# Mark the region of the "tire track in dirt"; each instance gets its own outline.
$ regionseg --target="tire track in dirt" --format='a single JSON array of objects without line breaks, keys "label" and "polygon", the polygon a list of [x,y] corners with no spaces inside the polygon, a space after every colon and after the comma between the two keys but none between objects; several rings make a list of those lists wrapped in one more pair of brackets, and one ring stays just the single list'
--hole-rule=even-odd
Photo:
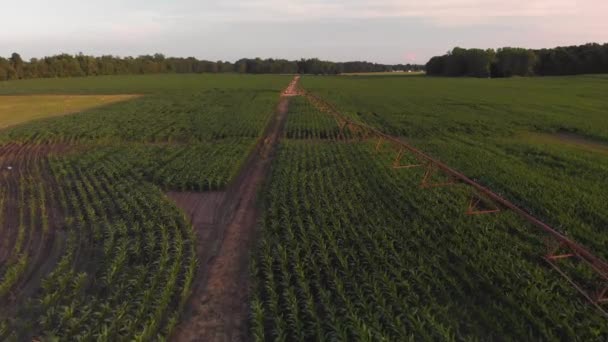
[{"label": "tire track in dirt", "polygon": [[[10,289],[9,293],[0,298],[0,318],[11,314],[23,304],[23,300],[32,295],[38,289],[43,277],[51,271],[60,256],[65,239],[65,235],[61,229],[63,213],[54,205],[53,190],[58,186],[50,171],[49,156],[60,155],[68,152],[71,146],[55,144],[22,144],[10,143],[0,147],[0,190],[4,199],[0,206],[0,274],[16,263],[21,256],[27,256],[27,263],[25,269]],[[16,246],[20,230],[23,230],[19,250]]]},{"label": "tire track in dirt", "polygon": [[265,132],[234,182],[226,192],[224,201],[216,214],[219,223],[214,229],[218,230],[220,242],[216,253],[207,264],[201,264],[199,283],[195,289],[190,301],[190,312],[186,314],[184,322],[177,327],[173,337],[173,341],[240,341],[247,340],[247,330],[249,278],[249,265],[250,253],[253,243],[258,215],[256,200],[257,194],[267,175],[275,155],[279,140],[284,129],[290,97],[295,95],[299,79],[297,75],[282,95],[274,116],[269,123]]}]

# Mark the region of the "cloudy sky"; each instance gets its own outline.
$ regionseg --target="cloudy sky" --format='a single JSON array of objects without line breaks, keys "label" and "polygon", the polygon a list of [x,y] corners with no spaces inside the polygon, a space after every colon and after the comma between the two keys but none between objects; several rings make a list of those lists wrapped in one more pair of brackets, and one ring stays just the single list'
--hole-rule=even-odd
[{"label": "cloudy sky", "polygon": [[608,41],[608,0],[298,0],[112,0],[96,1],[70,0],[31,0],[27,1],[11,1],[3,5],[2,28],[0,32],[0,55],[7,56],[15,50],[25,58],[37,57],[65,52],[93,54],[136,55],[160,52],[168,55],[232,61],[241,57],[284,58],[317,57],[336,61],[363,60],[386,63],[425,63],[431,56],[444,53],[453,47],[486,47],[518,46],[535,48]]}]

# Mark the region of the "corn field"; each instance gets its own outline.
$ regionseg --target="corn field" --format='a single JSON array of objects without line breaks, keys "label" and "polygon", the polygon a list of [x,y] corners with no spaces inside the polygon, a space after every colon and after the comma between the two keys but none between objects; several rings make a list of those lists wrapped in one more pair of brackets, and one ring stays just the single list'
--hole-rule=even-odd
[{"label": "corn field", "polygon": [[196,248],[196,237],[189,219],[166,195],[165,191],[223,191],[239,172],[273,114],[281,87],[287,78],[274,78],[267,88],[233,88],[235,84],[201,90],[176,88],[162,93],[146,94],[131,101],[92,109],[80,114],[37,121],[0,131],[0,334],[0,340],[19,341],[36,339],[46,341],[140,341],[167,340],[180,320],[200,270]]},{"label": "corn field", "polygon": [[[537,254],[543,247],[542,237],[536,234],[520,219],[508,212],[497,216],[463,216],[469,194],[462,186],[424,190],[419,188],[423,170],[396,170],[390,167],[396,152],[386,146],[375,152],[376,141],[348,142],[318,139],[319,135],[314,133],[305,135],[315,140],[284,140],[270,177],[271,181],[264,194],[264,215],[261,224],[262,235],[251,270],[253,279],[250,322],[252,335],[255,341],[364,340],[373,341],[472,340],[602,340],[608,337],[605,318],[555,273],[549,270]],[[315,131],[329,124],[316,113],[307,117],[307,112],[314,112],[308,104],[291,107],[290,118],[299,116],[299,131]]]}]

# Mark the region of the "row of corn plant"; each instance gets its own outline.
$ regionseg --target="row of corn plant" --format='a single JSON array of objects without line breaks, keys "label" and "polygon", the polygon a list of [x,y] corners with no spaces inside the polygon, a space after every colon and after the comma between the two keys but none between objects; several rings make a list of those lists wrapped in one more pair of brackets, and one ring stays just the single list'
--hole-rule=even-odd
[{"label": "row of corn plant", "polygon": [[[493,190],[588,248],[603,259],[608,261],[608,235],[604,232],[608,222],[608,210],[605,204],[608,166],[608,127],[605,123],[608,101],[604,94],[608,88],[605,83],[582,77],[572,77],[567,80],[551,79],[497,81],[477,80],[471,82],[459,80],[423,78],[397,78],[389,80],[381,78],[354,79],[334,77],[330,78],[304,78],[301,83],[307,90],[320,96],[341,110],[343,114],[372,126],[389,134],[406,138],[410,143]],[[584,99],[572,91],[573,87],[586,94]]]},{"label": "row of corn plant", "polygon": [[149,340],[169,335],[188,298],[197,267],[193,233],[182,214],[166,200],[159,189],[137,177],[124,173],[122,163],[132,163],[100,153],[91,152],[86,154],[52,159],[50,164],[61,190],[57,192],[57,201],[65,210],[65,229],[67,237],[62,255],[54,270],[44,279],[39,294],[20,308],[18,314],[8,320],[12,333],[6,337],[10,340],[36,337],[45,339],[78,340],[98,339],[107,341],[128,339]]},{"label": "row of corn plant", "polygon": [[[18,296],[7,310],[0,309],[0,340],[161,340],[166,339],[179,321],[192,287],[198,265],[194,246],[195,236],[184,215],[162,193],[167,190],[222,190],[236,175],[271,118],[278,99],[277,85],[289,80],[281,76],[265,86],[252,79],[218,83],[211,86],[173,89],[139,97],[132,100],[92,109],[73,115],[30,122],[0,131],[0,143],[18,146],[44,146],[50,155],[42,167],[45,173],[13,181],[6,190],[10,204],[18,218],[18,224],[10,229],[16,240],[11,246],[11,265],[0,265],[0,281],[6,282],[6,295],[30,270],[41,269],[28,285],[30,298]],[[39,259],[47,254],[28,253],[42,245],[29,238],[36,235],[52,238],[53,254],[45,261]],[[255,88],[240,82],[255,83]]]},{"label": "row of corn plant", "polygon": [[[2,222],[3,228],[2,232],[4,236],[3,247],[8,251],[8,256],[0,264],[0,300],[4,299],[12,291],[16,291],[15,286],[28,274],[33,272],[41,256],[39,252],[47,242],[49,233],[45,193],[40,181],[42,160],[33,154],[28,156],[19,156],[2,160],[0,167],[6,170],[1,174],[5,185],[0,207],[0,211],[6,211],[8,215],[14,215],[18,220]],[[8,206],[16,204],[16,210],[9,211]],[[11,235],[15,236],[14,240],[9,239]]]},{"label": "row of corn plant", "polygon": [[251,331],[254,340],[414,340],[601,340],[608,337],[605,318],[539,259],[543,249],[542,239],[512,214],[472,217],[464,215],[469,197],[468,190],[461,186],[423,190],[418,187],[423,170],[395,170],[390,167],[395,151],[385,147],[376,155],[373,142],[337,144],[287,140],[282,142],[264,198],[265,210],[261,223],[262,235],[252,268]]},{"label": "row of corn plant", "polygon": [[183,92],[141,97],[128,101],[89,110],[75,115],[32,122],[5,130],[0,135],[0,142],[43,143],[52,142],[69,144],[125,141],[130,142],[178,143],[205,142],[233,138],[246,138],[255,139],[262,133],[275,108],[278,96],[278,92],[261,89],[233,90],[209,89],[200,92],[187,88]]},{"label": "row of corn plant", "polygon": [[285,137],[293,139],[325,139],[336,140],[353,136],[349,129],[344,130],[344,138],[341,134],[339,125],[334,118],[316,108],[308,101],[303,97],[296,97],[290,100],[289,107],[289,111],[285,128]]}]

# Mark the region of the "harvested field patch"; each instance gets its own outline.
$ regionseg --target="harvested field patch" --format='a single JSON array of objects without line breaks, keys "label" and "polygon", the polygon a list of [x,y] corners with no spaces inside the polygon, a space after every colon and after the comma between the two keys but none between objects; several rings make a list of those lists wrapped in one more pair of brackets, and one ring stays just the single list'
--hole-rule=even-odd
[{"label": "harvested field patch", "polygon": [[128,95],[31,95],[9,96],[0,96],[0,128],[6,127],[37,119],[76,113],[84,110],[117,102],[129,100],[137,97],[140,95]]}]

